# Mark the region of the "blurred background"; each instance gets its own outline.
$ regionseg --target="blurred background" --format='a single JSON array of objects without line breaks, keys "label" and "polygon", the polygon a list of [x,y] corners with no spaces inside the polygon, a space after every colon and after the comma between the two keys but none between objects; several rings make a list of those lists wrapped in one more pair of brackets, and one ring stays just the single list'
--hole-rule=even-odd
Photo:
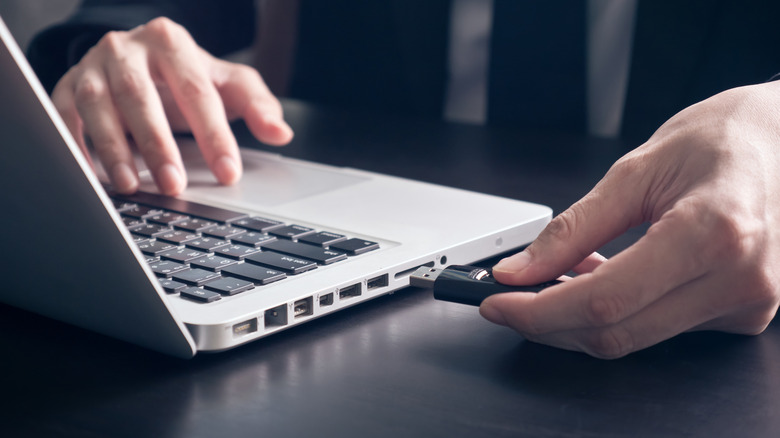
[{"label": "blurred background", "polygon": [[0,15],[24,51],[31,38],[41,29],[66,17],[78,4],[80,0],[1,0],[0,5]]}]

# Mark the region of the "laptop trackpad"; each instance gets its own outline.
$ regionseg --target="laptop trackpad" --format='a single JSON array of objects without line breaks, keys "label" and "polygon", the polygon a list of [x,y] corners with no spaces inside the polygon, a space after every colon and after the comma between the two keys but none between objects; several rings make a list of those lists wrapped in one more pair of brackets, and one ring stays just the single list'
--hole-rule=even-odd
[{"label": "laptop trackpad", "polygon": [[[287,159],[275,154],[271,154],[249,149],[242,149],[243,175],[238,184],[231,186],[223,186],[217,183],[193,140],[178,140],[188,176],[188,188],[183,197],[191,194],[200,197],[210,198],[218,202],[234,201],[240,204],[246,203],[257,206],[268,207],[280,205],[366,181],[368,177],[340,172],[338,169],[292,159]],[[141,190],[156,192],[148,171],[142,163],[138,162],[142,183]]]}]

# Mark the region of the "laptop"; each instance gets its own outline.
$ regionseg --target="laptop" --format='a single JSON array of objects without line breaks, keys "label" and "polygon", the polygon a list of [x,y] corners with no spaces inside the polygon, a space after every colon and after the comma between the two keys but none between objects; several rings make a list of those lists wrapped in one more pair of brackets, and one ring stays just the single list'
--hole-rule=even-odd
[{"label": "laptop", "polygon": [[3,285],[0,289],[1,302],[174,356],[190,359],[198,352],[216,352],[230,349],[406,287],[417,267],[472,263],[530,243],[551,219],[550,207],[347,168],[334,167],[242,148],[245,174],[235,186],[218,186],[190,139],[180,143],[190,182],[186,192],[175,198],[158,195],[146,171],[141,171],[143,183],[137,196],[114,197],[85,159],[4,23],[0,19],[0,82],[1,196],[0,224],[3,228]]}]

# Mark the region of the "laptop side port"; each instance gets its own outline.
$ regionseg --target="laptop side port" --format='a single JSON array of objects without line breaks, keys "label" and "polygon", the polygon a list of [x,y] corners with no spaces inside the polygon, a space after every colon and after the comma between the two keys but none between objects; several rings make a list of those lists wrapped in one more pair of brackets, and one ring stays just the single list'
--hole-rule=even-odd
[{"label": "laptop side port", "polygon": [[328,294],[323,294],[319,296],[319,305],[320,307],[324,307],[333,305],[334,301],[334,294],[332,293],[326,293]]},{"label": "laptop side port", "polygon": [[264,316],[264,324],[265,328],[270,328],[283,326],[287,325],[287,305],[283,304],[274,308],[269,309],[265,311]]},{"label": "laptop side port", "polygon": [[308,297],[303,299],[295,301],[293,305],[293,312],[295,318],[312,315],[313,313],[313,297]]},{"label": "laptop side port", "polygon": [[357,283],[352,285],[339,289],[339,299],[341,300],[359,296],[362,294],[361,283]]},{"label": "laptop side port", "polygon": [[367,290],[370,290],[382,287],[388,286],[389,282],[389,278],[388,274],[383,274],[383,275],[369,279],[367,281]]},{"label": "laptop side port", "polygon": [[251,333],[258,331],[258,323],[257,318],[252,318],[252,319],[242,322],[235,324],[232,329],[234,337],[239,337]]}]

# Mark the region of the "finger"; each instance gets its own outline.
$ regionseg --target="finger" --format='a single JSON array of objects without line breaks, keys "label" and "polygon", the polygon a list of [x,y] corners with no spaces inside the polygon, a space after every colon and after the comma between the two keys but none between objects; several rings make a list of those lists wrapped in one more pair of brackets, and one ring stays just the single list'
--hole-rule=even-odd
[{"label": "finger", "polygon": [[94,170],[94,164],[86,144],[84,136],[83,122],[76,107],[73,95],[73,84],[71,78],[65,75],[58,83],[55,87],[52,94],[52,100],[65,124],[91,168]]},{"label": "finger", "polygon": [[187,121],[208,165],[221,184],[233,184],[239,179],[242,171],[238,147],[229,125],[221,98],[201,62],[192,62],[208,56],[198,48],[183,28],[167,20],[155,20],[146,26],[159,43],[153,55],[153,62],[168,86],[179,108]]},{"label": "finger", "polygon": [[[176,195],[185,189],[187,178],[178,148],[166,118],[162,103],[150,74],[145,56],[134,55],[130,47],[116,47],[117,51],[124,50],[126,55],[106,64],[106,68],[111,89],[112,97],[133,139],[151,172],[156,184],[161,192],[168,195]],[[118,45],[127,46],[124,42],[117,42]]]},{"label": "finger", "polygon": [[222,97],[229,115],[233,115],[243,118],[254,136],[259,140],[267,144],[277,146],[285,145],[292,140],[293,132],[289,125],[284,121],[282,107],[278,100],[274,97],[257,71],[250,67],[220,62],[216,67],[221,71],[214,76],[220,78],[217,84],[219,92]]},{"label": "finger", "polygon": [[76,106],[83,122],[84,129],[89,135],[97,154],[105,169],[115,189],[121,193],[131,193],[137,190],[138,184],[137,173],[124,131],[117,114],[108,89],[106,78],[97,70],[90,70],[84,72],[75,83],[74,97]]},{"label": "finger", "polygon": [[523,334],[531,341],[569,350],[584,352],[595,357],[610,359],[622,357],[628,354],[652,346],[705,323],[721,312],[711,304],[709,291],[717,287],[718,279],[713,275],[709,275],[672,291],[640,312],[616,324],[604,327],[563,331],[545,334]]},{"label": "finger", "polygon": [[519,294],[501,294],[490,297],[483,302],[482,312],[488,319],[508,325],[523,333],[541,334],[581,328],[602,327],[614,324],[631,316],[676,288],[706,274],[711,268],[705,248],[711,243],[707,227],[689,226],[697,217],[696,210],[681,207],[672,210],[649,229],[646,235],[628,249],[598,266],[593,272],[584,274],[562,284],[546,289],[537,295]]},{"label": "finger", "polygon": [[496,280],[506,284],[535,284],[555,278],[580,263],[590,254],[631,227],[643,222],[642,194],[646,192],[636,173],[627,171],[627,166],[616,165],[590,193],[552,220],[532,244],[523,251],[500,261],[493,269]]},{"label": "finger", "polygon": [[581,263],[571,269],[576,273],[580,274],[592,272],[594,270],[599,266],[604,263],[607,259],[599,253],[595,252],[586,257]]}]

